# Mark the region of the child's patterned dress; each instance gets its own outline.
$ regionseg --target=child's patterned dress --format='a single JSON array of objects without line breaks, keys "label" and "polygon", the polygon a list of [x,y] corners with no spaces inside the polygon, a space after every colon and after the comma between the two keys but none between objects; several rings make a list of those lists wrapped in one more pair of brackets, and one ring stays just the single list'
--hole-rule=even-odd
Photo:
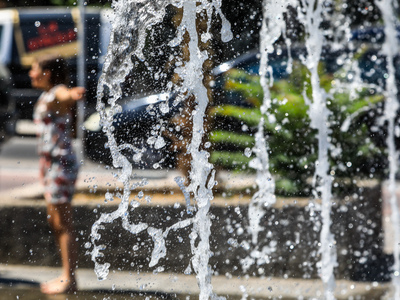
[{"label": "child's patterned dress", "polygon": [[50,110],[48,104],[55,101],[55,91],[60,86],[56,86],[47,92],[43,92],[38,100],[34,110],[34,120],[37,125],[38,151],[40,158],[39,163],[40,171],[45,190],[45,198],[52,204],[59,204],[71,202],[73,196],[79,167],[76,156],[72,147],[72,113],[61,115],[58,112]]}]

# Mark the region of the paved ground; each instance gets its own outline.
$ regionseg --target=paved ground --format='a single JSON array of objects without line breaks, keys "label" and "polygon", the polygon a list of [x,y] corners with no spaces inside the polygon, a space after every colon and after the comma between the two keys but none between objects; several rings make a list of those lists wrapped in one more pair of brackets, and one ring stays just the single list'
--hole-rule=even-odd
[{"label": "paved ground", "polygon": [[[193,295],[196,300],[199,290],[195,276],[191,275],[175,274],[132,273],[120,272],[111,273],[105,281],[98,281],[93,270],[77,270],[78,285],[79,291],[124,291],[173,294]],[[213,290],[217,295],[226,296],[242,296],[246,295],[250,297],[276,299],[321,299],[323,291],[322,283],[318,280],[287,279],[277,278],[228,278],[224,276],[214,276],[212,280]],[[20,289],[27,288],[34,290],[38,288],[38,283],[56,277],[60,269],[51,268],[22,266],[23,265],[6,266],[0,264],[0,296],[2,283],[12,283]],[[335,293],[336,299],[358,299],[356,296],[365,297],[360,299],[379,299],[389,288],[388,284],[367,283],[344,281],[337,281],[337,287]]]},{"label": "paved ground", "polygon": [[[91,292],[99,296],[99,291],[111,293],[115,291],[121,292],[150,293],[178,294],[193,295],[196,300],[199,291],[195,276],[189,276],[181,274],[161,273],[157,274],[147,273],[134,274],[127,272],[119,272],[111,273],[106,281],[98,281],[92,269],[79,269],[77,273],[79,289],[85,292]],[[246,295],[260,299],[322,299],[323,289],[322,283],[318,280],[285,279],[279,278],[228,278],[224,276],[214,276],[212,280],[213,289],[216,294],[226,296],[235,296],[239,299],[246,299]],[[39,295],[38,288],[38,283],[55,277],[60,269],[46,267],[0,264],[0,296],[12,283],[13,298],[16,292],[20,293],[35,292]],[[338,281],[335,293],[337,299],[380,299],[390,289],[390,285],[379,283],[367,283],[347,281]],[[98,189],[103,193],[105,189],[118,186],[118,182],[110,170],[96,169],[92,166],[83,168],[77,185],[80,192]],[[41,187],[35,182],[9,189],[0,193],[0,206],[23,205],[36,203],[45,204],[37,201],[32,202],[29,198],[41,198]],[[137,171],[137,178],[150,178],[148,188],[162,190],[167,187],[174,185],[174,177],[180,174],[174,171],[159,173],[144,171]],[[237,177],[226,181],[230,184],[236,182],[235,186],[246,185],[252,185],[248,178]],[[36,176],[32,173],[26,172],[22,174],[28,178]],[[78,205],[80,201],[96,201],[86,196],[86,200],[76,199]],[[77,299],[90,299],[83,294],[78,294]],[[21,171],[16,170],[14,174],[7,174],[17,177]],[[128,299],[126,294],[121,299]],[[242,201],[239,197],[236,201]],[[227,205],[223,203],[219,205]]]}]

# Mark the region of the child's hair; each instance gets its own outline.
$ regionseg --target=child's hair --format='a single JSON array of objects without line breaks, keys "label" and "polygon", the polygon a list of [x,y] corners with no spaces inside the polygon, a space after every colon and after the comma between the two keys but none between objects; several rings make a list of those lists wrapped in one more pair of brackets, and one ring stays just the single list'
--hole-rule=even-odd
[{"label": "child's hair", "polygon": [[36,59],[36,61],[41,69],[44,70],[49,70],[51,73],[50,79],[50,83],[54,85],[63,84],[68,84],[68,70],[66,62],[64,58],[60,56],[56,55],[45,55]]}]

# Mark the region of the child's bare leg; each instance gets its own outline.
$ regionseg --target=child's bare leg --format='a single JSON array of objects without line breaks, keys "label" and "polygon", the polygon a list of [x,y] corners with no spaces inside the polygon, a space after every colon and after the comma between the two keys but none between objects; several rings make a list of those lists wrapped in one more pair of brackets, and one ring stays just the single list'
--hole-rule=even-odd
[{"label": "child's bare leg", "polygon": [[62,262],[62,272],[61,276],[48,282],[41,284],[41,291],[46,294],[58,294],[72,292],[76,291],[76,282],[75,273],[77,258],[77,246],[75,240],[75,236],[73,228],[72,211],[71,204],[69,203],[56,205],[50,204],[47,205],[47,209],[49,217],[49,223],[54,232],[60,250]]}]

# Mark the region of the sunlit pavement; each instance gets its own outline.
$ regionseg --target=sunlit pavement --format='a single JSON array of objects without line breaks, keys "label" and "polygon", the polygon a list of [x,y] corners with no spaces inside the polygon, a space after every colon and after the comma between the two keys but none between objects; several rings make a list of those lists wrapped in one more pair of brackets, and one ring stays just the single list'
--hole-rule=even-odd
[{"label": "sunlit pavement", "polygon": [[[93,271],[89,269],[79,269],[77,273],[78,287],[80,291],[121,291],[154,292],[170,294],[184,294],[196,296],[199,292],[195,276],[189,275],[166,273],[160,273],[156,274],[150,273],[118,272],[111,272],[106,280],[99,281]],[[298,299],[299,295],[307,299],[313,297],[321,297],[323,290],[322,283],[318,280],[287,279],[250,277],[249,278],[214,276],[212,280],[213,290],[217,295],[226,296],[234,296],[247,295],[251,297],[265,298],[270,297],[283,297],[280,299]],[[40,267],[33,267],[18,265],[0,265],[0,283],[12,280],[15,285],[19,281],[21,285],[37,284],[50,279],[58,275],[60,270],[56,268]],[[366,299],[379,299],[389,288],[388,284],[354,282],[339,280],[335,292],[337,299],[351,299],[351,297],[368,295]]]},{"label": "sunlit pavement", "polygon": [[[36,151],[36,141],[34,137],[27,137],[15,136],[3,145],[0,154],[0,201],[4,203],[8,199],[36,198],[41,196],[41,189],[38,178],[38,157]],[[84,158],[81,161],[81,167],[77,184],[77,190],[81,192],[89,193],[93,191],[96,187],[110,189],[115,186],[120,184],[115,175],[119,172],[101,164],[96,163]],[[180,173],[173,170],[134,170],[133,175],[138,179],[146,178],[150,180],[155,179],[159,180],[177,176]]]},{"label": "sunlit pavement", "polygon": [[[157,293],[173,294],[177,293],[191,295],[196,299],[199,292],[196,278],[192,275],[169,273],[160,273],[156,274],[143,272],[137,273],[133,271],[129,272],[111,271],[107,279],[103,281],[98,281],[93,269],[77,269],[78,286],[81,291],[95,292],[100,291],[116,292]],[[305,299],[313,297],[319,299],[323,292],[322,283],[318,280],[312,280],[273,278],[222,276],[213,276],[212,283],[214,292],[219,295],[227,296],[228,295],[240,297],[244,295],[260,298],[276,297],[280,299],[297,299],[300,295]],[[50,267],[4,264],[0,264],[0,296],[2,287],[32,290],[38,291],[38,283],[57,277],[61,269]],[[352,299],[349,297],[364,296],[359,299],[380,299],[390,288],[389,283],[358,282],[337,280],[336,299]],[[9,198],[9,202],[2,206],[35,205],[44,205],[44,201],[39,199],[27,199],[21,196],[29,191],[33,192],[32,187],[23,187],[14,191],[15,196],[19,190],[21,197],[19,199]],[[83,200],[77,199],[75,205],[81,205]],[[85,201],[100,203],[100,202],[86,199]],[[83,296],[76,299],[87,299]],[[88,184],[82,180],[82,184]]]}]

